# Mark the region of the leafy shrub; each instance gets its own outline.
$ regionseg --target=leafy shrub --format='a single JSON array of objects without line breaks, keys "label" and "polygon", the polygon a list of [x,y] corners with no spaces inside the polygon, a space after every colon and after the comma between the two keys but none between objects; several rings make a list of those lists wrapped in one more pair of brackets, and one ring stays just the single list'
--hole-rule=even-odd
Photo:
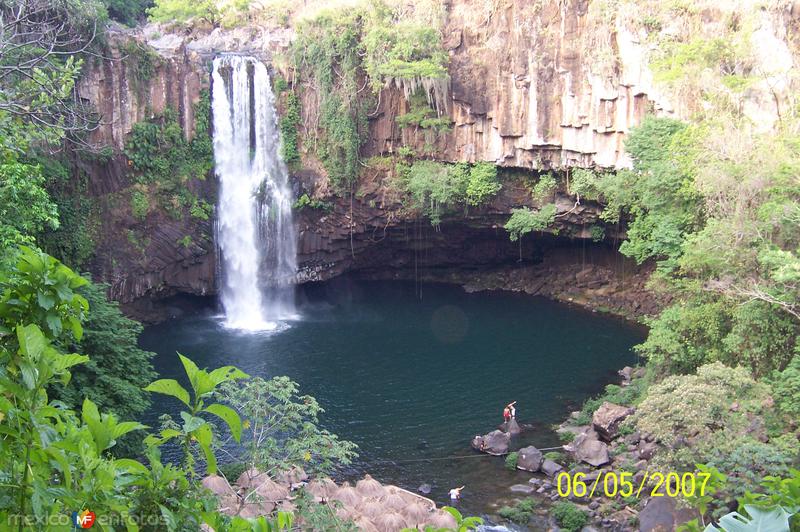
[{"label": "leafy shrub", "polygon": [[297,210],[301,210],[307,207],[313,209],[322,210],[327,212],[333,210],[333,204],[329,202],[317,199],[312,199],[307,193],[303,193],[293,204],[293,208]]},{"label": "leafy shrub", "polygon": [[563,530],[571,532],[577,531],[587,524],[589,519],[588,515],[574,504],[566,501],[556,502],[552,507],[551,513]]},{"label": "leafy shrub", "polygon": [[729,309],[722,301],[709,303],[701,302],[678,303],[665,309],[655,318],[648,321],[650,330],[646,341],[635,348],[656,367],[668,373],[687,373],[708,362],[722,359],[723,340],[729,328]]},{"label": "leafy shrub", "polygon": [[529,522],[534,513],[536,506],[536,501],[531,498],[530,498],[519,501],[514,507],[506,506],[502,507],[498,512],[498,515],[505,519],[521,524],[525,524]]},{"label": "leafy shrub", "polygon": [[205,215],[197,207],[207,212],[207,207],[201,203],[197,206],[197,200],[187,187],[187,183],[192,180],[204,180],[213,168],[213,145],[209,134],[210,128],[210,101],[208,91],[203,90],[200,100],[195,106],[195,132],[190,142],[186,140],[175,110],[167,109],[162,115],[145,122],[140,122],[134,125],[126,142],[125,153],[133,170],[134,178],[137,184],[149,187],[155,191],[155,197],[161,207],[176,219],[182,219],[186,206],[193,210],[192,214],[201,219]]},{"label": "leafy shrub", "polygon": [[441,223],[442,217],[463,204],[478,205],[486,201],[500,189],[501,185],[496,179],[496,167],[490,163],[479,163],[473,166],[463,163],[453,165],[432,161],[417,161],[410,165],[398,165],[404,187],[410,196],[412,207],[421,212],[431,220],[432,225],[437,226]]},{"label": "leafy shrub", "polygon": [[133,216],[139,220],[144,220],[146,217],[150,209],[149,200],[146,193],[137,189],[133,189],[131,193],[131,212]]},{"label": "leafy shrub", "polygon": [[506,469],[512,470],[516,470],[517,463],[518,459],[518,452],[510,452],[506,457],[505,461],[505,465]]},{"label": "leafy shrub", "polygon": [[165,23],[179,24],[186,23],[193,20],[203,20],[212,24],[218,22],[221,14],[214,0],[155,0],[154,6],[146,11],[151,21]]},{"label": "leafy shrub", "polygon": [[512,241],[516,241],[525,235],[533,231],[542,231],[551,226],[555,219],[556,212],[556,208],[555,204],[550,204],[543,206],[539,211],[533,211],[526,207],[519,209],[513,209],[512,214],[505,226]]},{"label": "leafy shrub", "polygon": [[555,177],[549,172],[541,175],[532,190],[532,195],[535,200],[541,204],[545,204],[551,202],[554,194],[557,189],[557,183]]},{"label": "leafy shrub", "polygon": [[787,367],[781,372],[774,372],[769,381],[773,389],[776,402],[776,407],[779,412],[793,419],[800,419],[800,354],[796,354]]},{"label": "leafy shrub", "polygon": [[[640,403],[631,419],[639,431],[650,434],[666,447],[654,459],[659,465],[682,469],[693,467],[695,463],[704,463],[710,455],[724,443],[737,439],[752,424],[751,417],[762,414],[770,390],[766,385],[753,380],[744,368],[730,368],[716,362],[699,367],[696,374],[671,376],[650,387],[646,396]],[[691,443],[682,439],[689,438]],[[738,406],[731,408],[735,402]]]},{"label": "leafy shrub", "polygon": [[470,167],[469,174],[469,178],[466,193],[466,201],[468,205],[477,206],[484,203],[497,194],[502,187],[497,178],[497,168],[494,164],[486,162],[480,162]]},{"label": "leafy shrub", "polygon": [[[286,107],[284,115],[280,118],[281,148],[281,155],[285,163],[290,166],[297,164],[300,160],[300,155],[298,143],[298,133],[297,128],[300,122],[300,101],[297,95],[293,91],[288,93],[286,100]],[[281,80],[284,78],[277,78]]]},{"label": "leafy shrub", "polygon": [[569,181],[569,193],[575,195],[582,199],[593,200],[599,199],[600,194],[598,188],[599,177],[593,170],[581,168],[576,168],[572,170]]}]

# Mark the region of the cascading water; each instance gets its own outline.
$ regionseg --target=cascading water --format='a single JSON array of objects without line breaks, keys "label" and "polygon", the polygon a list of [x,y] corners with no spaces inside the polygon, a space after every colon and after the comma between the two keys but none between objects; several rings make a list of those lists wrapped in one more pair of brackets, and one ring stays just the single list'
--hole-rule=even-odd
[{"label": "cascading water", "polygon": [[222,275],[221,298],[226,317],[226,325],[232,328],[251,330],[275,329],[277,322],[294,316],[294,294],[292,282],[296,271],[296,239],[291,210],[291,193],[287,182],[288,172],[279,154],[279,139],[277,119],[268,71],[260,61],[250,57],[226,55],[215,58],[213,65],[212,83],[213,137],[215,166],[220,185],[217,237],[221,258]]}]

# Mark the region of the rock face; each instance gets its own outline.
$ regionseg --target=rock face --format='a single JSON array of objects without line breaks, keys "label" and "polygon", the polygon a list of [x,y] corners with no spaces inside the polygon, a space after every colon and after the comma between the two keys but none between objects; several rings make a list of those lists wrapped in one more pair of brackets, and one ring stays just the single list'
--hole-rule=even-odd
[{"label": "rock face", "polygon": [[[444,3],[444,42],[449,54],[450,91],[444,109],[454,122],[451,130],[430,139],[410,128],[400,130],[394,118],[409,111],[401,91],[389,87],[382,89],[362,153],[363,159],[394,153],[402,145],[440,161],[484,161],[526,172],[579,167],[623,168],[631,164],[622,146],[626,135],[650,109],[661,115],[688,116],[686,101],[672,99],[654,86],[647,62],[647,36],[624,26],[606,27],[599,23],[589,0],[545,1],[510,0],[490,11],[482,0],[449,0]],[[273,56],[286,53],[294,34],[291,28],[246,27],[228,30],[207,28],[178,33],[148,25],[138,30],[112,30],[108,38],[112,46],[104,58],[87,63],[77,90],[79,97],[95,106],[103,119],[90,140],[116,150],[111,159],[79,163],[88,178],[88,192],[100,205],[99,233],[95,258],[87,265],[96,279],[110,283],[111,297],[149,314],[150,301],[179,293],[203,295],[216,293],[216,252],[213,242],[213,220],[175,219],[161,211],[137,221],[127,204],[133,184],[123,149],[133,124],[172,108],[187,137],[195,130],[194,106],[209,83],[210,59],[219,52],[249,53],[270,64]],[[325,280],[350,270],[401,276],[422,257],[423,268],[496,267],[523,259],[532,264],[546,260],[547,252],[567,241],[590,242],[600,208],[587,201],[575,206],[573,197],[555,197],[559,217],[555,229],[567,239],[530,235],[520,246],[510,243],[503,228],[512,208],[532,204],[525,185],[507,180],[500,195],[489,205],[471,211],[468,216],[448,219],[437,232],[403,210],[383,185],[384,174],[362,179],[351,202],[333,198],[330,213],[305,208],[298,216],[298,282]],[[585,284],[585,292],[575,297],[596,298],[602,306],[619,307],[632,314],[645,314],[653,309],[640,309],[642,296],[615,297],[627,289],[617,286],[638,278],[630,271],[598,280],[592,273],[572,284]],[[768,14],[754,33],[755,56],[772,61],[777,53],[761,54],[763,48],[789,54],[786,42],[800,10],[790,10],[780,15]],[[323,199],[330,185],[311,149],[305,150],[303,165],[291,175],[296,189]],[[775,122],[772,94],[753,89],[749,90],[744,112],[766,124]],[[302,124],[314,124],[319,98],[312,87],[303,87]],[[522,290],[548,295],[549,278],[527,273],[517,280]],[[191,183],[191,193],[211,204],[216,204],[216,182],[211,175],[205,182]],[[602,43],[611,60],[597,61],[590,43]],[[608,243],[624,236],[624,228],[607,228]],[[149,69],[140,68],[141,53],[154,53]],[[287,79],[295,79],[288,67],[271,65]]]},{"label": "rock face", "polygon": [[633,413],[633,409],[605,401],[600,408],[594,412],[592,420],[592,426],[602,440],[606,442],[610,442],[618,436],[619,426],[623,420]]},{"label": "rock face", "polygon": [[499,430],[495,430],[483,436],[477,436],[472,440],[471,445],[474,449],[492,455],[503,455],[507,453],[510,440],[510,435]]},{"label": "rock face", "polygon": [[523,470],[531,472],[538,472],[540,469],[544,459],[542,453],[536,447],[531,446],[520,449],[518,452],[517,468]]}]

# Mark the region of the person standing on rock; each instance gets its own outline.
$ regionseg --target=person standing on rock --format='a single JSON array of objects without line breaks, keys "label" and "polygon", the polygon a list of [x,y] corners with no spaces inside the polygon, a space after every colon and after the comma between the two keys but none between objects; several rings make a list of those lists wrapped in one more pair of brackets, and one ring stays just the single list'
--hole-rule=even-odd
[{"label": "person standing on rock", "polygon": [[461,492],[465,487],[466,486],[462,486],[458,488],[454,488],[449,491],[450,500],[453,502],[457,502],[461,497]]},{"label": "person standing on rock", "polygon": [[516,411],[515,407],[516,401],[513,401],[506,406],[504,410],[504,420],[507,424],[511,419],[515,419],[516,415]]}]

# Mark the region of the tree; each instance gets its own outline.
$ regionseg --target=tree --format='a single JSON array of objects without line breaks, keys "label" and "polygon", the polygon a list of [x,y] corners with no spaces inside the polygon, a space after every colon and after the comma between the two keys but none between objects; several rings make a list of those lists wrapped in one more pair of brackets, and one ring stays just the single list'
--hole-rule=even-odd
[{"label": "tree", "polygon": [[80,54],[88,52],[105,23],[106,15],[104,6],[96,0],[8,0],[0,3],[0,100],[0,151],[10,150],[24,153],[28,143],[19,140],[34,139],[55,145],[66,135],[78,136],[97,127],[98,121],[91,109],[82,103],[74,92],[74,85],[82,65]]},{"label": "tree", "polygon": [[193,19],[204,20],[212,24],[216,24],[219,20],[220,12],[214,0],[155,0],[153,7],[147,10],[148,16],[151,21],[166,23],[185,23]]},{"label": "tree", "polygon": [[57,229],[59,225],[57,209],[44,187],[44,178],[38,165],[26,164],[18,161],[13,154],[9,154],[6,160],[2,162],[2,153],[0,153],[0,245],[1,263],[13,257],[13,252],[20,244],[33,244],[33,235],[47,229]]},{"label": "tree", "polygon": [[288,470],[295,466],[301,466],[311,473],[329,473],[334,464],[348,465],[356,455],[356,445],[347,441],[339,440],[337,436],[317,427],[319,415],[324,411],[313,396],[298,396],[298,385],[287,377],[276,377],[267,381],[261,378],[252,378],[243,382],[223,384],[217,394],[219,400],[228,404],[243,415],[246,420],[244,445],[245,457],[248,466],[272,474]]},{"label": "tree", "polygon": [[[74,369],[70,386],[56,386],[53,391],[55,396],[71,406],[78,407],[85,398],[90,398],[100,408],[116,415],[118,419],[135,419],[150,406],[149,394],[142,389],[157,377],[150,362],[155,353],[144,351],[138,347],[138,338],[142,330],[141,324],[124,316],[116,303],[107,299],[107,285],[90,283],[79,289],[79,293],[86,298],[90,310],[83,324],[83,335],[79,342],[69,342],[68,349],[89,355],[89,361]],[[117,444],[116,449],[121,454],[128,454],[132,451],[131,442],[125,441],[125,445]]]}]

